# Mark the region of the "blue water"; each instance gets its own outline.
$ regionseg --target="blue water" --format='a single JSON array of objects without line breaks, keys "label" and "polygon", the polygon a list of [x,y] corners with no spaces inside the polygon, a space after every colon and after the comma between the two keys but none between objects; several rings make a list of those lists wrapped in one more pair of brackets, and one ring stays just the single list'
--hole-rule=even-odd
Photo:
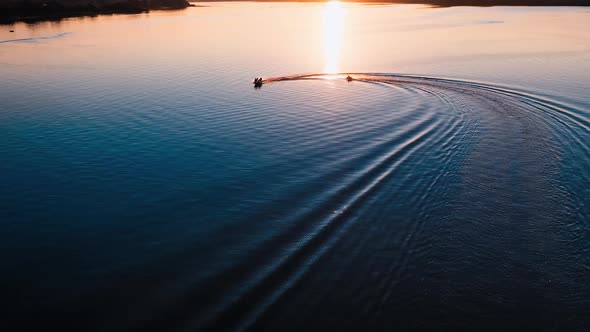
[{"label": "blue water", "polygon": [[[125,331],[262,330],[485,330],[518,329],[585,330],[589,328],[590,288],[586,282],[590,267],[590,104],[589,94],[590,43],[579,28],[588,26],[587,13],[578,8],[462,8],[430,9],[413,6],[344,6],[348,24],[339,47],[352,43],[375,46],[391,39],[407,40],[378,50],[366,46],[360,59],[342,51],[341,59],[323,58],[322,43],[315,44],[305,30],[314,28],[312,19],[297,30],[281,21],[322,15],[323,4],[247,4],[215,4],[186,11],[68,20],[37,25],[16,24],[16,36],[0,32],[0,209],[4,330],[22,330]],[[261,17],[275,29],[244,43],[240,29],[253,29],[244,23]],[[349,84],[342,75],[321,75],[323,65],[335,64],[354,78]],[[448,35],[446,44],[420,40],[423,33]],[[411,53],[412,43],[433,44],[429,52]],[[251,79],[263,75],[266,81],[261,89],[253,89]],[[548,21],[562,24],[549,29],[532,23]],[[512,37],[496,26],[511,24]],[[496,43],[495,53],[478,49]],[[460,45],[467,37],[480,46]],[[516,53],[514,39],[525,45]],[[537,35],[541,44],[524,37]]]}]

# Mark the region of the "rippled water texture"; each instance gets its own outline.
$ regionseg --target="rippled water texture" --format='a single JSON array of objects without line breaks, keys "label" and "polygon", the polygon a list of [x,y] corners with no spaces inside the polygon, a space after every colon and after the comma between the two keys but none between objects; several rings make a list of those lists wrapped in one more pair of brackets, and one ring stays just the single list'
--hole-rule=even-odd
[{"label": "rippled water texture", "polygon": [[[590,328],[590,105],[590,48],[588,11],[583,8],[439,8],[346,4],[217,3],[184,11],[77,19],[34,25],[0,26],[0,240],[2,244],[3,330],[21,330],[133,331],[258,330],[276,331],[509,330],[586,330]],[[254,90],[251,80],[263,75],[264,86]]]}]

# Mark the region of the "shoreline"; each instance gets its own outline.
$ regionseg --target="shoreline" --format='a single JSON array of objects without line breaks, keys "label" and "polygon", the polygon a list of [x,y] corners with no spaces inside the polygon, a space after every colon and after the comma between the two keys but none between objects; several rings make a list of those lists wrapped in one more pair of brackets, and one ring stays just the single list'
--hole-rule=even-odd
[{"label": "shoreline", "polygon": [[[84,17],[96,17],[102,15],[133,14],[147,13],[153,10],[181,10],[191,7],[201,7],[198,2],[189,2],[185,0],[102,0],[102,4],[96,5],[97,1],[83,0],[72,0],[74,4],[65,0],[31,0],[22,3],[17,0],[12,0],[12,4],[8,3],[0,4],[0,25],[10,25],[18,22],[22,22],[31,24],[46,21],[60,21],[67,18]],[[590,6],[590,0],[389,0],[364,1],[360,0],[341,0],[342,2],[376,4],[420,4],[438,7],[470,6],[481,7],[504,6],[528,6],[532,7],[551,6],[577,6],[581,7]],[[276,3],[285,2],[326,2],[330,0],[254,0],[254,2]],[[253,0],[213,0],[205,2],[244,2]]]},{"label": "shoreline", "polygon": [[185,0],[104,0],[100,1],[76,0],[69,2],[66,0],[35,0],[21,3],[13,0],[13,3],[8,3],[0,4],[0,25],[10,25],[18,22],[31,23],[29,24],[47,21],[60,21],[64,19],[78,17],[96,17],[100,15],[131,14],[138,14],[147,13],[153,10],[181,10],[191,7],[197,7]]}]

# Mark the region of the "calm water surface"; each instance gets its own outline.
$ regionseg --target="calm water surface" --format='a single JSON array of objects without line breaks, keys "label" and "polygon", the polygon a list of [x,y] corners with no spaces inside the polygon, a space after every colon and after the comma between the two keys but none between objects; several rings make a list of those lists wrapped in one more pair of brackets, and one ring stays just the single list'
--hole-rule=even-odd
[{"label": "calm water surface", "polygon": [[[1,275],[4,330],[139,331],[250,330],[487,330],[517,329],[590,330],[590,37],[590,12],[584,8],[467,7],[437,8],[410,5],[213,3],[183,11],[73,19],[32,25],[0,26],[0,237],[3,267]],[[258,75],[268,79],[262,89],[252,89],[251,80]],[[353,73],[354,81],[346,83],[343,72]]]}]

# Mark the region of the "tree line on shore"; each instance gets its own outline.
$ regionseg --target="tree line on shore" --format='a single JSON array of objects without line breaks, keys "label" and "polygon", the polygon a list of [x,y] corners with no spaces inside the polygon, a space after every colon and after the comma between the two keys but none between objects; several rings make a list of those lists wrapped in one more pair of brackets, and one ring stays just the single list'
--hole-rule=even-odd
[{"label": "tree line on shore", "polygon": [[185,0],[0,0],[0,18],[9,19],[16,19],[20,17],[38,17],[92,15],[114,13],[139,13],[148,11],[151,9],[182,9],[191,5]]}]

